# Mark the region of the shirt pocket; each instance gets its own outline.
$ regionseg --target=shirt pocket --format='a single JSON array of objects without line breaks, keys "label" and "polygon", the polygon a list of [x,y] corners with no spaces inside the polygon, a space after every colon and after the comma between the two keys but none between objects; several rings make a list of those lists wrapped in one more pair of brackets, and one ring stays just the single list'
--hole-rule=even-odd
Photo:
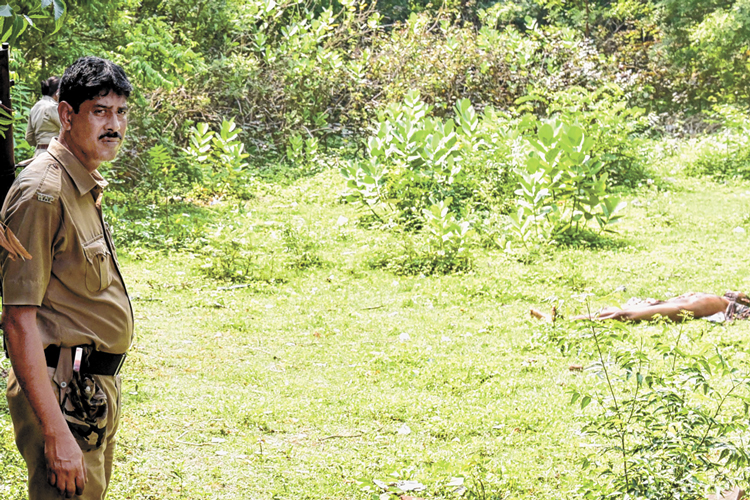
[{"label": "shirt pocket", "polygon": [[113,277],[111,259],[111,255],[103,235],[101,235],[84,244],[84,253],[87,260],[85,281],[87,289],[91,292],[96,292],[104,290],[111,284]]}]

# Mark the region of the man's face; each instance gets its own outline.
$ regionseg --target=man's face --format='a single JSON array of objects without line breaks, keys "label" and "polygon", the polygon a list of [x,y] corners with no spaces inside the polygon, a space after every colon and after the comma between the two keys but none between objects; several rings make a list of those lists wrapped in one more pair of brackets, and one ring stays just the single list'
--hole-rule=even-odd
[{"label": "man's face", "polygon": [[66,144],[86,168],[90,171],[95,170],[102,162],[114,159],[125,135],[127,124],[127,98],[111,91],[103,96],[98,96],[81,104],[78,113],[74,113],[68,104],[64,102],[65,110],[61,109],[61,120],[66,136]]}]

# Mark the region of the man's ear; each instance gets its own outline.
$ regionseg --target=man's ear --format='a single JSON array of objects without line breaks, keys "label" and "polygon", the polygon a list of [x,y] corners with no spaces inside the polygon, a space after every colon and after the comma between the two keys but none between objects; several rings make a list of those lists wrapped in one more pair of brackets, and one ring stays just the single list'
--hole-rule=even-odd
[{"label": "man's ear", "polygon": [[62,129],[64,131],[69,131],[72,127],[72,121],[75,114],[71,105],[65,101],[58,102],[58,112]]}]

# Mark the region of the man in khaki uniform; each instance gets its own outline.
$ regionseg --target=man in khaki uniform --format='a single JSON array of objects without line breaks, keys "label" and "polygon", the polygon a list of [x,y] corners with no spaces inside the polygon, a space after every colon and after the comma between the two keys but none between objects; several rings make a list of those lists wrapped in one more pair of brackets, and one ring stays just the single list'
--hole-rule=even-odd
[{"label": "man in khaki uniform", "polygon": [[46,150],[52,139],[58,136],[61,126],[58,111],[58,100],[59,78],[54,75],[41,83],[42,99],[35,104],[30,111],[25,137],[29,145],[36,147],[34,157],[38,156]]},{"label": "man in khaki uniform", "polygon": [[[7,397],[17,444],[29,470],[29,500],[45,500],[63,497],[90,500],[103,500],[111,475],[116,433],[119,421],[121,383],[118,373],[133,337],[133,314],[108,228],[101,217],[101,193],[107,183],[97,171],[98,165],[115,157],[127,127],[127,100],[132,88],[122,68],[106,60],[85,56],[68,68],[61,80],[59,114],[62,127],[60,137],[20,173],[7,196],[0,215],[33,258],[11,260],[4,251],[2,255],[3,328],[12,370],[8,379]],[[73,435],[77,432],[61,408],[61,398],[71,386],[61,374],[72,373],[94,380],[96,394],[106,394],[106,410],[99,447]],[[85,358],[73,360],[82,351],[87,353]]]}]

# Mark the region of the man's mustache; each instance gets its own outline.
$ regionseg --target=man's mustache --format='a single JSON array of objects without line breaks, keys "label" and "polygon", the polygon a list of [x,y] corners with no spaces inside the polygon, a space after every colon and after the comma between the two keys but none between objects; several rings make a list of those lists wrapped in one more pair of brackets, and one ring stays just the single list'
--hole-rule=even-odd
[{"label": "man's mustache", "polygon": [[100,138],[98,139],[107,138],[114,138],[122,140],[122,135],[118,132],[107,132],[98,137]]}]

